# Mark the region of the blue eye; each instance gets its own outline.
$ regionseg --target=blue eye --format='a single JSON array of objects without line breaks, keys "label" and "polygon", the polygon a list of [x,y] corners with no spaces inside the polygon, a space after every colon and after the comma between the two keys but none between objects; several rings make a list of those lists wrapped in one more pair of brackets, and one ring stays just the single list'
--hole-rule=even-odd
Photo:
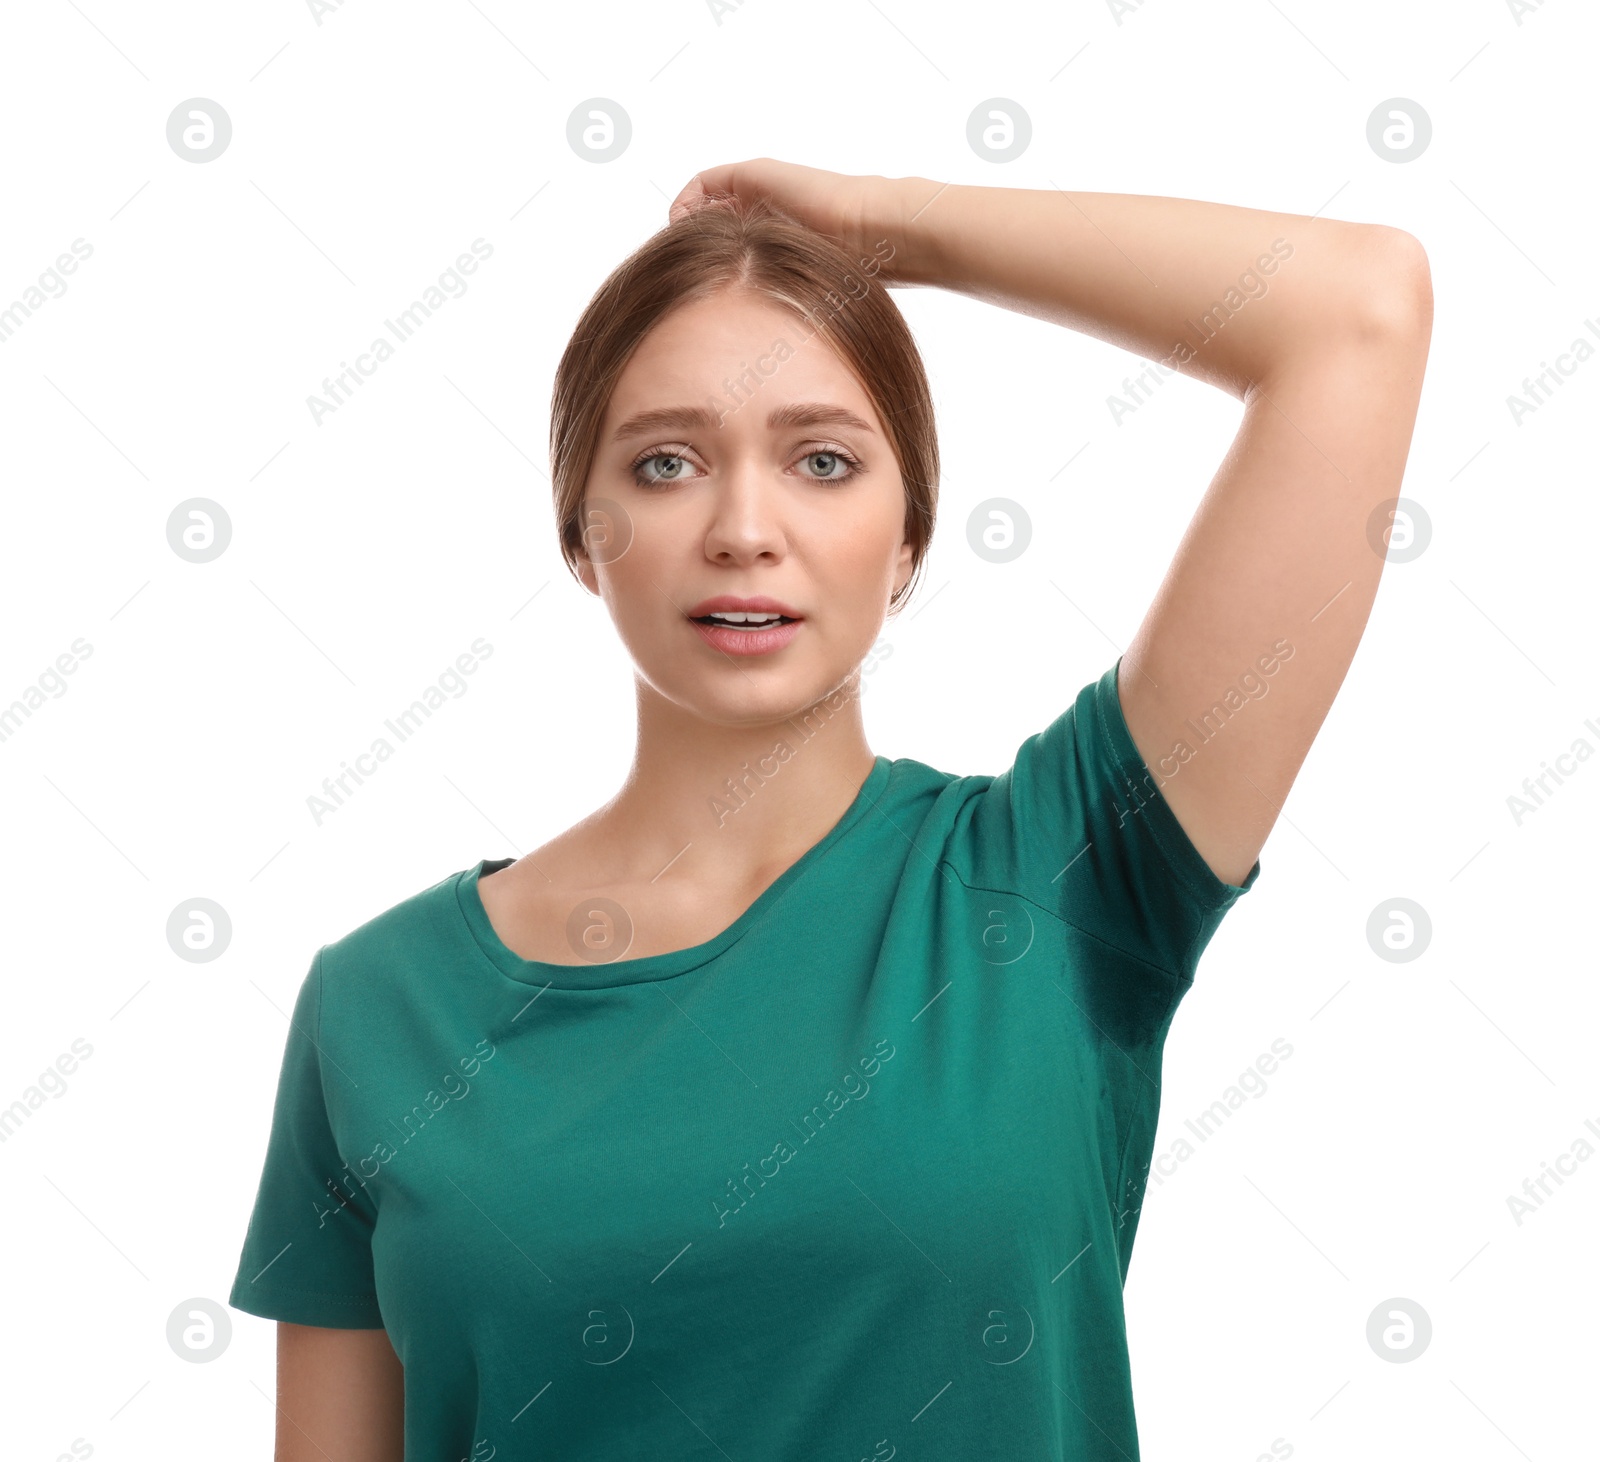
[{"label": "blue eye", "polygon": [[[687,463],[687,458],[677,453],[657,451],[648,454],[635,462],[633,466],[633,474],[635,482],[642,487],[649,487],[681,480],[683,476],[681,465]],[[654,462],[680,463],[680,469],[660,474],[653,474],[646,471],[647,464]]]},{"label": "blue eye", "polygon": [[[677,482],[691,479],[684,469],[693,465],[685,452],[655,448],[636,458],[630,469],[635,484],[644,489],[664,488]],[[814,448],[798,460],[808,462],[823,459],[827,465],[820,474],[805,473],[811,480],[836,485],[853,481],[865,471],[858,458],[841,447],[831,444]],[[841,474],[833,470],[842,465],[849,469]],[[663,470],[650,465],[657,464],[671,464]]]},{"label": "blue eye", "polygon": [[808,452],[803,460],[812,461],[819,458],[828,459],[834,464],[842,464],[848,466],[850,470],[840,475],[824,474],[816,480],[838,483],[852,481],[862,470],[858,459],[838,448],[828,447]]}]

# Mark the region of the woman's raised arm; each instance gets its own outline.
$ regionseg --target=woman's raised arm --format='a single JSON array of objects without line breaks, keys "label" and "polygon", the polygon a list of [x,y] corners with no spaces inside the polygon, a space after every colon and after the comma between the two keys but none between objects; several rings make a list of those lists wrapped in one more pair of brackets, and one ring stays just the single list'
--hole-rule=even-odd
[{"label": "woman's raised arm", "polygon": [[949,288],[1089,333],[1231,392],[1246,404],[1239,431],[1216,471],[1146,616],[1121,661],[1119,697],[1135,743],[1180,822],[1217,876],[1236,885],[1248,875],[1354,657],[1377,591],[1414,424],[1431,334],[1432,290],[1426,254],[1403,230],[1177,198],[959,186],[884,179],[882,225],[896,245],[895,267],[901,282]]},{"label": "woman's raised arm", "polygon": [[757,158],[701,172],[673,200],[674,213],[720,194],[767,197],[811,226],[841,238],[885,284],[945,288],[1096,336],[1158,362],[1130,385],[1149,391],[1161,370],[1176,370],[1219,386],[1246,404],[1239,431],[1217,470],[1142,624],[1122,657],[1118,696],[1136,745],[1183,827],[1216,875],[1235,885],[1248,875],[1352,661],[1376,595],[1419,400],[1433,321],[1430,271],[1422,245],[1403,230],[1180,198],[954,185],[923,179],[848,176]]}]

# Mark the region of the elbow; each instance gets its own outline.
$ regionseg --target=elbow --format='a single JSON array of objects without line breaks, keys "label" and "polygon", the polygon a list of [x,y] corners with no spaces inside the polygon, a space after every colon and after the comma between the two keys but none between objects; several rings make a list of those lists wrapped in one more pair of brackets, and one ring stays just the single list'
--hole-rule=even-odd
[{"label": "elbow", "polygon": [[1367,241],[1362,253],[1356,288],[1357,298],[1349,316],[1360,338],[1367,342],[1425,351],[1430,343],[1433,317],[1433,296],[1428,256],[1422,243],[1411,233],[1395,227],[1372,225],[1367,228]]}]

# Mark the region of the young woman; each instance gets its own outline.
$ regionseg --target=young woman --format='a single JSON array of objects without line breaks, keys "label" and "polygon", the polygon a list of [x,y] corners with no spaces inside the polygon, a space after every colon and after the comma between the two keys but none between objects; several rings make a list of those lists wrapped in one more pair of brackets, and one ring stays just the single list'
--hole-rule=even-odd
[{"label": "young woman", "polygon": [[[555,380],[551,434],[555,512],[568,565],[605,606],[637,669],[634,766],[612,800],[526,857],[479,860],[318,950],[294,1011],[259,1193],[230,1301],[279,1327],[278,1459],[863,1459],[906,1455],[1131,1461],[1139,1456],[1121,1298],[1154,1140],[1163,1040],[1209,938],[1260,870],[1258,855],[1351,662],[1374,599],[1417,407],[1432,324],[1429,266],[1416,239],[1396,229],[1173,198],[986,188],[834,174],[761,158],[700,173],[675,200],[666,226],[608,278],[578,323]],[[1090,333],[1221,387],[1244,402],[1241,427],[1128,650],[1074,695],[1060,665],[1062,711],[999,776],[954,774],[870,751],[859,693],[929,547],[938,474],[931,400],[914,342],[885,286],[948,288]],[[952,666],[950,708],[995,707],[977,667]],[[553,700],[550,714],[585,715],[578,685]]]}]

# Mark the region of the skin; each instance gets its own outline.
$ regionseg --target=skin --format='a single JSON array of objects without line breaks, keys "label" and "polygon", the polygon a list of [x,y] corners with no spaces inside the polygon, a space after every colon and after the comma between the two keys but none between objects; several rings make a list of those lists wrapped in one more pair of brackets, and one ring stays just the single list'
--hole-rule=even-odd
[{"label": "skin", "polygon": [[[1218,877],[1237,885],[1252,868],[1355,656],[1385,563],[1368,543],[1369,520],[1400,493],[1432,332],[1432,289],[1426,253],[1402,230],[1176,198],[956,186],[919,178],[851,177],[760,158],[699,173],[672,202],[672,211],[763,195],[863,259],[894,249],[879,278],[900,287],[942,287],[1093,335],[1221,388],[1244,403],[1241,424],[1122,660],[1118,697],[1135,744],[1183,829]],[[764,414],[782,400],[844,404],[878,427],[860,385],[824,349],[798,353],[717,431],[656,431],[604,449],[590,489],[626,506],[636,537],[621,559],[585,568],[585,585],[604,600],[637,668],[638,740],[634,764],[619,795],[582,823],[481,885],[490,918],[509,946],[530,957],[576,964],[563,932],[572,903],[600,891],[625,904],[637,928],[629,957],[703,942],[721,930],[842,815],[872,765],[854,700],[722,829],[707,827],[705,799],[743,760],[769,751],[786,718],[852,682],[911,560],[901,537],[902,490],[883,436],[829,428],[769,429]],[[278,1462],[397,1462],[398,1363],[379,1332],[280,1327],[280,1415]],[[605,430],[639,409],[704,402],[793,322],[760,303],[725,295],[668,318],[629,365]],[[774,594],[811,617],[792,646],[763,662],[734,664],[697,642],[681,611],[720,591]],[[1211,339],[1180,360],[1172,347],[1279,238],[1294,251]],[[1187,722],[1204,714],[1281,639],[1294,647],[1222,731],[1180,759],[1174,748],[1197,740]],[[660,443],[694,448],[704,470],[657,497],[629,484],[633,453]],[[790,472],[818,438],[851,449],[871,469],[856,485],[836,492]],[[1061,667],[1063,698],[1081,685],[1081,668]]]},{"label": "skin", "polygon": [[345,1329],[305,1326],[279,1321],[277,1351],[277,1420],[274,1462],[403,1462],[403,1370],[384,1329]]},{"label": "skin", "polygon": [[[629,361],[608,408],[586,493],[621,504],[632,534],[625,553],[579,564],[582,583],[602,599],[634,664],[637,734],[634,762],[618,794],[573,828],[479,884],[486,910],[505,943],[526,957],[576,964],[586,956],[567,941],[567,919],[575,906],[601,895],[622,904],[633,928],[626,958],[688,947],[718,934],[841,818],[873,767],[859,700],[860,666],[883,626],[891,594],[911,577],[912,549],[904,537],[905,492],[886,432],[865,390],[838,357],[794,314],[749,291],[728,291],[677,309],[658,324]],[[803,621],[793,642],[771,655],[735,657],[705,644],[686,612],[718,593],[768,595],[799,611]],[[794,349],[736,410],[723,385],[760,356],[772,362],[777,339]],[[720,402],[727,414],[706,426],[630,425],[641,413]],[[719,814],[710,800],[764,758],[769,771],[736,811]],[[773,423],[774,415],[809,406],[850,414],[856,422]],[[772,752],[782,742],[793,751],[771,776]],[[590,929],[591,942],[624,937],[606,925]],[[646,452],[643,482],[633,465]]]},{"label": "skin", "polygon": [[[947,185],[923,178],[847,177],[764,158],[712,168],[689,181],[670,209],[705,206],[720,196],[767,197],[864,259],[885,239],[894,245],[886,282],[904,287],[941,287],[1098,337],[1225,390],[1245,404],[1239,431],[1214,474],[1146,616],[1123,653],[1118,696],[1131,734],[1160,792],[1213,873],[1238,885],[1253,867],[1351,664],[1374,603],[1385,560],[1369,544],[1369,522],[1399,496],[1431,340],[1433,301],[1428,257],[1417,239],[1400,229],[1178,198]],[[1172,349],[1278,238],[1292,251],[1251,298],[1185,360]],[[1256,681],[1268,687],[1207,741],[1190,729],[1282,639],[1294,653]],[[1063,671],[1062,695],[1074,692],[1078,671]],[[1063,865],[1082,850],[1062,849]]]}]

